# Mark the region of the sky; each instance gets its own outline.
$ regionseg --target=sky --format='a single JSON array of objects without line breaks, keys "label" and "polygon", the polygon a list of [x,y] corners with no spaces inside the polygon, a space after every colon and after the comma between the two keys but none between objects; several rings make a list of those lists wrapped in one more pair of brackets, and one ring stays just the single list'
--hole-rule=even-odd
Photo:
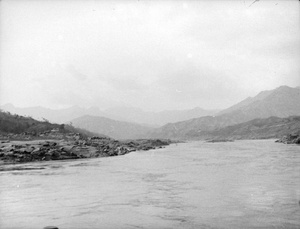
[{"label": "sky", "polygon": [[95,106],[104,109],[121,106],[141,108],[146,111],[177,110],[199,107],[206,109],[224,109],[250,96],[254,96],[261,91],[273,89],[282,85],[295,87],[300,85],[300,14],[300,5],[298,0],[262,0],[254,2],[250,0],[220,1],[215,0],[183,1],[115,1],[47,0],[43,1],[31,0],[1,0],[0,5],[0,104],[11,103],[18,107],[41,106],[55,109],[66,108],[75,105],[86,108]]}]

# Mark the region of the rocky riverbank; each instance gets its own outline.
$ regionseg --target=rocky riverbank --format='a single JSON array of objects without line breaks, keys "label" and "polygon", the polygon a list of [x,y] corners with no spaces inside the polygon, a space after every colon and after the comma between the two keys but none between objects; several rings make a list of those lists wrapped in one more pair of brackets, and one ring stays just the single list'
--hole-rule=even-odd
[{"label": "rocky riverbank", "polygon": [[103,157],[123,155],[133,151],[142,150],[147,150],[161,148],[171,143],[171,140],[149,139],[119,141],[104,137],[99,137],[83,138],[78,134],[74,134],[73,138],[63,139],[46,139],[19,141],[2,140],[0,143],[0,163],[3,164],[20,163],[38,161],[61,160]]},{"label": "rocky riverbank", "polygon": [[279,143],[290,144],[300,144],[300,134],[296,134],[296,133],[294,134],[289,134],[283,137],[278,140],[275,141]]}]

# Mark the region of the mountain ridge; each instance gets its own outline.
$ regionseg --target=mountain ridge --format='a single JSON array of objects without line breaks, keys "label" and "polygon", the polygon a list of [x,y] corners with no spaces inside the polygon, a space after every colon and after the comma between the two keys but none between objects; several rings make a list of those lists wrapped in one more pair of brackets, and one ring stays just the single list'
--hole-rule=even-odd
[{"label": "mountain ridge", "polygon": [[[267,103],[268,102],[273,102],[273,107],[277,105],[284,106],[286,102],[292,101],[290,100],[293,99],[292,104],[296,104],[297,101],[300,97],[300,88],[298,87],[293,88],[291,87],[285,86],[281,86],[272,90],[263,91],[259,93],[254,97],[249,97],[234,105],[218,113],[217,115],[221,115],[227,113],[238,110],[245,110],[249,111],[249,110],[259,106],[266,108]],[[298,110],[290,112],[293,113],[300,112],[300,108],[299,106],[293,106],[297,109]],[[286,114],[282,114],[278,113],[275,116],[281,117],[281,115],[286,116]],[[292,106],[286,106],[286,107],[291,109]],[[265,102],[261,102],[265,100],[267,100],[267,102]],[[274,107],[273,109],[273,113],[275,111]],[[281,110],[285,110],[282,107]],[[272,115],[268,115],[266,116],[270,116]]]},{"label": "mountain ridge", "polygon": [[53,109],[46,108],[39,106],[22,108],[16,107],[11,104],[7,104],[0,106],[0,108],[6,111],[17,114],[26,116],[30,116],[38,120],[46,119],[52,122],[59,123],[61,124],[70,122],[73,119],[78,118],[85,115],[90,115],[104,117],[112,119],[119,121],[131,122],[150,127],[158,127],[162,125],[166,124],[170,122],[174,122],[186,120],[192,118],[215,114],[220,110],[206,110],[202,108],[196,107],[191,109],[181,110],[168,110],[157,112],[151,112],[145,111],[139,108],[129,107],[117,107],[104,110],[101,110],[97,107],[91,107],[86,109],[78,106],[74,106],[67,108],[57,110]]},{"label": "mountain ridge", "polygon": [[[96,107],[86,109],[75,106],[63,110],[65,116],[69,117],[69,121],[73,122],[75,126],[86,129],[90,131],[107,135],[118,139],[139,138],[143,137],[152,138],[189,139],[190,137],[197,138],[197,135],[202,136],[202,133],[207,132],[216,131],[226,127],[250,121],[258,118],[262,119],[274,116],[280,118],[286,118],[290,116],[295,116],[300,115],[300,87],[293,88],[286,86],[281,86],[272,90],[262,91],[253,97],[249,97],[234,105],[218,113],[214,116],[210,115],[199,116],[200,112],[203,115],[207,111],[198,107],[193,109],[185,110],[174,110],[158,112],[145,112],[141,109],[137,108],[123,107],[109,109],[102,111]],[[168,121],[168,123],[158,128],[151,127],[136,122],[126,121],[126,117],[130,117],[130,120],[137,120],[142,121],[141,116],[146,120],[155,117],[155,115],[166,118],[164,122]],[[174,119],[180,119],[181,114],[183,118],[189,116],[193,118],[176,122],[173,122]],[[7,105],[8,108],[14,108],[14,105]],[[36,107],[36,109],[43,109],[43,107]],[[87,110],[93,114],[86,114]],[[106,117],[109,112],[111,117]],[[48,113],[54,110],[48,109]],[[125,121],[121,119],[121,115]]]},{"label": "mountain ridge", "polygon": [[293,88],[286,86],[282,86],[272,90],[259,93],[258,95],[251,99],[247,99],[233,106],[216,116],[209,116],[192,119],[181,122],[171,123],[156,129],[150,134],[150,137],[154,137],[164,136],[173,139],[189,139],[189,134],[193,133],[194,138],[198,132],[200,136],[202,131],[213,131],[229,126],[249,121],[258,118],[267,118],[273,116],[283,118],[295,115],[300,115],[300,88]]}]

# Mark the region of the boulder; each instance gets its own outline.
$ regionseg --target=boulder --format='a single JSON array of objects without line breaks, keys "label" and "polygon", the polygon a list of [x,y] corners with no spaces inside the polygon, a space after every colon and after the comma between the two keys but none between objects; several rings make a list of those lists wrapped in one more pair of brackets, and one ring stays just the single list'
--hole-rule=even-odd
[{"label": "boulder", "polygon": [[51,160],[52,154],[51,152],[47,152],[45,153],[43,158],[45,159],[43,160],[49,161],[47,160]]},{"label": "boulder", "polygon": [[49,147],[50,146],[49,142],[46,142],[42,144],[44,147]]},{"label": "boulder", "polygon": [[2,148],[2,151],[5,152],[9,152],[14,151],[14,147],[12,146],[9,146]]},{"label": "boulder", "polygon": [[63,151],[70,153],[74,150],[72,149],[76,146],[70,145],[72,146],[66,145],[62,147],[61,147]]},{"label": "boulder", "polygon": [[32,150],[29,148],[21,148],[17,150],[19,151],[17,152],[24,154],[30,154]]},{"label": "boulder", "polygon": [[55,142],[51,142],[48,144],[52,147],[56,146],[58,144]]},{"label": "boulder", "polygon": [[32,152],[31,150],[31,155],[36,155],[40,154],[41,148],[35,148]]},{"label": "boulder", "polygon": [[57,151],[55,150],[51,152],[51,159],[56,160],[60,158],[60,153]]},{"label": "boulder", "polygon": [[4,153],[4,156],[13,157],[14,155],[14,151],[11,151]]}]

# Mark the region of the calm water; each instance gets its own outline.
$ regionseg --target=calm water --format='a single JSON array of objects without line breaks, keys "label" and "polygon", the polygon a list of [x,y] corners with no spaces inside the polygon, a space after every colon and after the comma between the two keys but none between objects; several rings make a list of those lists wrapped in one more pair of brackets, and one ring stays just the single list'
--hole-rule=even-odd
[{"label": "calm water", "polygon": [[300,146],[274,143],[274,140],[240,141],[224,143],[215,143],[195,142],[172,145],[164,149],[144,152],[135,152],[124,156],[63,162],[32,163],[25,166],[32,167],[45,168],[38,170],[0,172],[0,228],[41,228],[51,225],[57,226],[61,229],[72,228],[129,228],[147,228],[151,229],[160,228],[255,228],[300,228]]}]

